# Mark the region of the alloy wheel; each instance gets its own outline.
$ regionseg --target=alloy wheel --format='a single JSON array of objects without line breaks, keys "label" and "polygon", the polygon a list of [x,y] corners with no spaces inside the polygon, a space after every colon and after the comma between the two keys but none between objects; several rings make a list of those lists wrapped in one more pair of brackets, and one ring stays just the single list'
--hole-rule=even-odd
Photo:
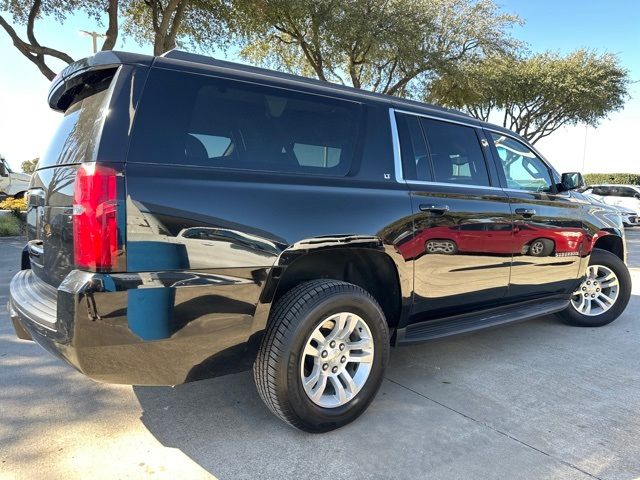
[{"label": "alloy wheel", "polygon": [[619,291],[619,281],[615,273],[609,268],[602,265],[589,265],[586,278],[572,296],[571,303],[576,311],[583,315],[590,316],[597,316],[603,314],[613,307],[618,297]]},{"label": "alloy wheel", "polygon": [[326,408],[335,408],[346,404],[355,397],[365,384],[372,368],[374,356],[374,344],[369,327],[361,317],[351,312],[341,312],[332,315],[321,321],[306,341],[301,360],[300,373],[303,388],[309,399],[317,405]]}]

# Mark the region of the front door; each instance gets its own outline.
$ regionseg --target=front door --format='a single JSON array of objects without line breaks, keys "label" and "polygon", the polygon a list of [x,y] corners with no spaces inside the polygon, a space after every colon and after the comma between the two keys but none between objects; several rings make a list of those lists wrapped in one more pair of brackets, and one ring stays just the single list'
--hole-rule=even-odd
[{"label": "front door", "polygon": [[[513,239],[512,218],[508,197],[498,185],[497,174],[491,164],[488,149],[481,144],[482,132],[472,125],[440,120],[404,113],[396,113],[400,141],[403,176],[410,188],[414,229],[413,238],[404,242],[414,264],[414,312],[422,320],[493,304],[506,297],[509,280]],[[501,237],[495,245],[487,241],[487,234],[498,231]]]},{"label": "front door", "polygon": [[515,138],[499,132],[486,131],[490,146],[497,161],[498,171],[508,196],[514,220],[514,253],[509,291],[509,299],[522,299],[548,295],[570,293],[575,285],[579,273],[581,256],[586,249],[587,235],[583,228],[581,203],[575,200],[569,192],[558,193],[549,166],[530,148]]}]

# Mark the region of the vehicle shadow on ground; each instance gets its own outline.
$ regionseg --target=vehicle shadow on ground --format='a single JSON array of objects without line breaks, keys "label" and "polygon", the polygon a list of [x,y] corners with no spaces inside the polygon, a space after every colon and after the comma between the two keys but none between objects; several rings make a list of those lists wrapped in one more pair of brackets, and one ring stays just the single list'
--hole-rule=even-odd
[{"label": "vehicle shadow on ground", "polygon": [[[431,470],[433,478],[450,478],[453,471],[459,468],[462,476],[472,471],[481,476],[508,477],[509,465],[519,465],[515,457],[541,454],[502,435],[496,435],[496,430],[456,412],[466,401],[482,403],[487,392],[468,378],[487,376],[487,389],[497,391],[506,398],[520,389],[540,390],[539,377],[534,383],[531,377],[539,375],[551,383],[557,374],[546,362],[561,362],[561,358],[548,360],[549,352],[576,349],[571,336],[591,338],[611,328],[624,329],[629,326],[607,327],[600,329],[578,329],[564,325],[553,316],[438,342],[392,349],[392,361],[381,390],[369,410],[357,421],[337,431],[322,435],[309,435],[289,427],[270,413],[259,398],[250,371],[174,387],[133,387],[143,411],[141,420],[150,432],[165,446],[179,449],[202,467],[218,478],[288,478],[291,474],[300,479],[299,471],[314,478],[318,471],[318,458],[331,458],[329,470],[335,469],[334,478],[348,478],[349,464],[362,473],[359,477],[409,478],[413,467],[417,477]],[[527,478],[560,478],[566,465],[545,459],[530,470]],[[493,407],[498,415],[506,408],[505,417],[519,418],[523,405],[511,405],[507,402]],[[505,370],[532,369],[534,375],[499,376]],[[396,469],[398,463],[408,462],[407,452],[413,452],[415,466]],[[557,381],[564,382],[563,377],[583,373],[563,365],[564,371]],[[566,404],[571,398],[545,398],[542,390],[541,401]],[[597,439],[598,425],[586,425]],[[640,297],[634,296],[631,301],[638,308]],[[610,331],[606,336],[610,338],[619,334]],[[600,455],[595,445],[593,455]],[[504,463],[506,457],[513,461]]]}]

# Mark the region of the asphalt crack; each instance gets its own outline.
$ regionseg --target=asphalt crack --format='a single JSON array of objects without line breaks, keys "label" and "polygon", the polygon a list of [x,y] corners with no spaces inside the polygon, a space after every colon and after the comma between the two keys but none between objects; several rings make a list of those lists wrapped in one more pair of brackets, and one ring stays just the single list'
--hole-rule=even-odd
[{"label": "asphalt crack", "polygon": [[566,461],[521,440],[508,433],[496,428],[485,422],[474,418],[441,402],[427,396],[415,390],[389,378],[385,377],[386,380],[421,397],[434,403],[471,421],[477,424],[487,428],[523,446],[535,451],[583,474],[591,478],[599,480],[605,480],[589,472],[570,462]]}]

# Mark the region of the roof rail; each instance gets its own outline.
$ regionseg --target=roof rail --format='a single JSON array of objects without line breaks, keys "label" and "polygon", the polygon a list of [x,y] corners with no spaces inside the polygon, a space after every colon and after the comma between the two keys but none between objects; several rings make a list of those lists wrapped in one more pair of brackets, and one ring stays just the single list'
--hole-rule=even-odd
[{"label": "roof rail", "polygon": [[349,93],[402,105],[426,108],[437,111],[472,119],[473,117],[464,112],[426,103],[385,94],[320,80],[318,79],[267,69],[250,65],[217,59],[209,56],[173,49],[161,55],[160,57],[203,65],[231,69],[259,75],[293,81]]}]

